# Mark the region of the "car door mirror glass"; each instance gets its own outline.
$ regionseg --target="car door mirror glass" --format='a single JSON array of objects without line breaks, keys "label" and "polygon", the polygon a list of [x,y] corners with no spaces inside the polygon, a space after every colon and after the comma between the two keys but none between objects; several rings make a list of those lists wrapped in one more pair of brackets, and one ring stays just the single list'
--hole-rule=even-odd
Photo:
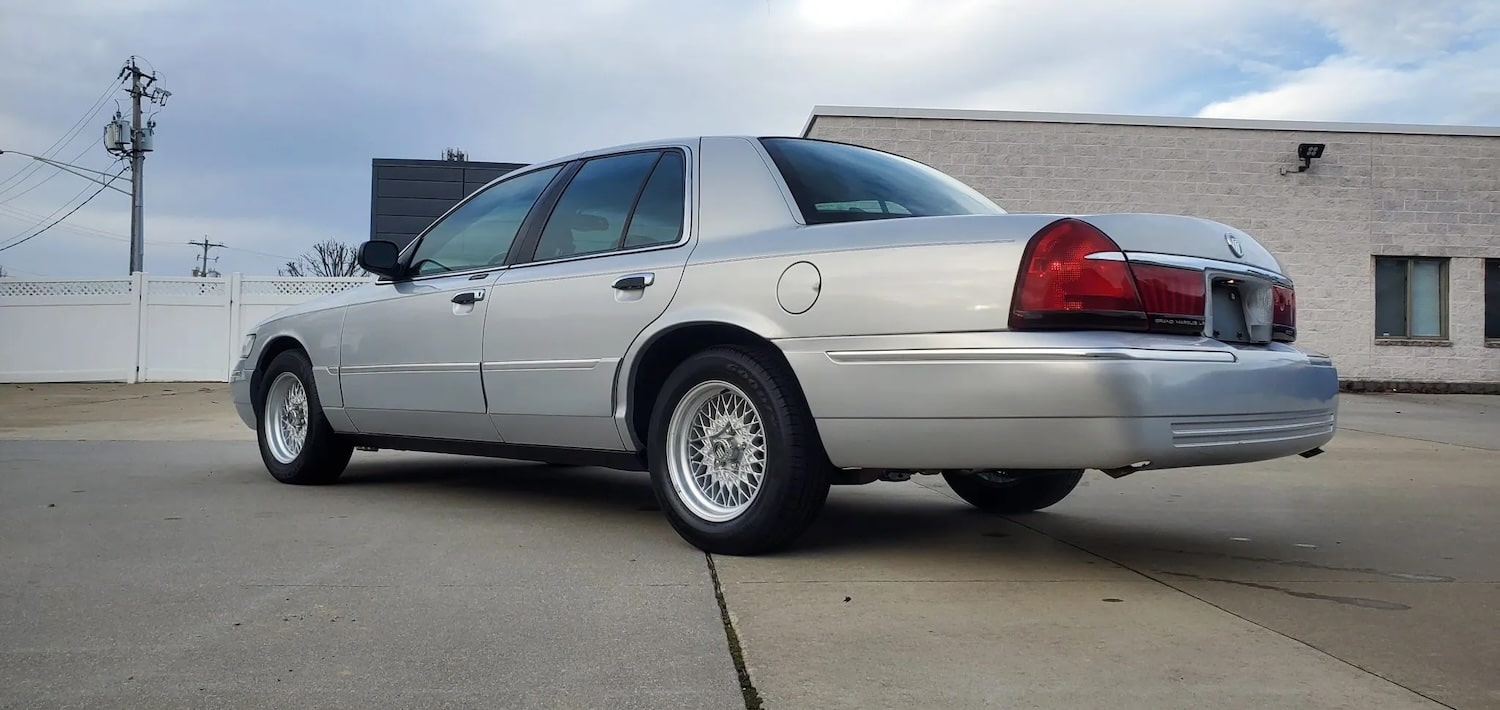
[{"label": "car door mirror glass", "polygon": [[398,261],[400,249],[394,242],[379,240],[373,240],[363,243],[360,247],[358,255],[358,262],[361,268],[371,273],[394,278],[398,275],[399,268]]}]

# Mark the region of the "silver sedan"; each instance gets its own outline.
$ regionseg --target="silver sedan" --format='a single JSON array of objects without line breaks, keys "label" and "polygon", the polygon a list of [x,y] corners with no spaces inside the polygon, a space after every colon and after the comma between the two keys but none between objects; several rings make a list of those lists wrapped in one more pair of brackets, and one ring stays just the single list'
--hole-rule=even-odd
[{"label": "silver sedan", "polygon": [[1277,259],[1248,234],[1224,224],[1187,216],[1010,214],[962,182],[918,162],[860,146],[800,138],[704,137],[614,147],[539,163],[503,176],[464,199],[404,247],[378,240],[362,244],[360,261],[379,281],[282,311],[250,331],[230,380],[240,417],[257,432],[263,461],[277,481],[326,484],[338,479],[357,447],[489,456],[647,471],[668,520],[687,541],[711,553],[754,554],[790,544],[814,520],[831,486],[941,474],[957,494],[982,509],[1008,515],[1033,511],[1062,501],[1089,468],[1118,477],[1139,471],[1249,462],[1317,452],[1334,434],[1338,379],[1329,357],[1296,346],[1295,288]]}]

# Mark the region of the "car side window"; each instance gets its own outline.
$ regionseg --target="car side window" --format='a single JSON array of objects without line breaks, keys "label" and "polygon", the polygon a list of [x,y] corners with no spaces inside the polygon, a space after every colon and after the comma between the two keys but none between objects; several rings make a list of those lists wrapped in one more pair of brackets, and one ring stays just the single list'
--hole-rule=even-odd
[{"label": "car side window", "polygon": [[614,250],[620,244],[629,214],[649,175],[662,153],[657,151],[594,158],[584,163],[562,193],[542,232],[534,256],[535,260],[547,260]]},{"label": "car side window", "polygon": [[522,224],[539,196],[561,169],[557,166],[525,174],[496,184],[477,195],[449,214],[424,235],[414,251],[408,269],[412,277],[502,264]]},{"label": "car side window", "polygon": [[679,151],[669,151],[664,153],[654,169],[643,190],[631,216],[623,244],[623,248],[635,248],[676,242],[682,233],[685,204],[684,194],[685,188],[684,159]]}]

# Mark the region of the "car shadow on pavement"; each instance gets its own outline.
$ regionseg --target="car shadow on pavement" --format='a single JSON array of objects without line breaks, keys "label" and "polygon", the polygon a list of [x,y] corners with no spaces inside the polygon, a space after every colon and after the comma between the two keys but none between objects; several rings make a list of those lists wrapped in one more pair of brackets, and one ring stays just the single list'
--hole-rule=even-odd
[{"label": "car shadow on pavement", "polygon": [[[399,454],[389,457],[383,454],[357,456],[334,488],[362,497],[378,490],[382,496],[421,496],[424,501],[451,496],[456,501],[522,509],[552,516],[587,516],[596,524],[616,514],[635,521],[646,512],[667,525],[651,487],[648,474],[582,466],[562,466],[491,459]],[[976,511],[964,504],[910,488],[902,491],[871,486],[833,488],[823,510],[807,532],[787,551],[836,551],[842,553],[924,545],[940,547],[955,538],[1009,535],[995,531],[1006,525],[1004,519]]]},{"label": "car shadow on pavement", "polygon": [[[506,460],[386,452],[358,455],[334,488],[362,498],[377,490],[382,499],[416,496],[428,503],[480,505],[538,514],[551,518],[586,516],[594,525],[617,519],[628,536],[647,514],[665,530],[667,525],[651,488],[648,473],[579,466],[563,466]],[[1012,518],[985,513],[962,502],[914,485],[877,483],[864,486],[834,486],[823,509],[808,530],[781,555],[845,555],[887,551],[941,554],[961,548],[975,552],[988,549],[999,555],[1004,540],[1018,538],[1055,538],[1047,529],[1062,522],[1072,537],[1096,538],[1087,531],[1100,525],[1101,536],[1117,542],[1131,538],[1106,523],[1068,514],[1060,508]],[[1051,539],[1060,550],[1073,545]],[[1154,543],[1141,538],[1141,548],[1151,548]]]},{"label": "car shadow on pavement", "polygon": [[499,460],[433,457],[395,460],[375,460],[352,463],[337,485],[342,486],[414,488],[432,491],[462,490],[466,494],[485,493],[514,500],[533,500],[575,505],[583,512],[597,512],[593,509],[656,510],[656,502],[646,474],[589,467],[564,466]]}]

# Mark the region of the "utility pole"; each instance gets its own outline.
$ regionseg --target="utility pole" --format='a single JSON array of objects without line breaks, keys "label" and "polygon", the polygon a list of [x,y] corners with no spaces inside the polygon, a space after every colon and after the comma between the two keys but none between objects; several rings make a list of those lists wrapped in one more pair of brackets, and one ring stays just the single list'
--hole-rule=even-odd
[{"label": "utility pole", "polygon": [[137,64],[133,55],[119,73],[120,79],[129,76],[131,82],[128,91],[132,99],[131,119],[128,130],[129,149],[125,148],[126,139],[123,122],[118,112],[105,131],[107,151],[129,156],[132,187],[130,273],[136,273],[144,269],[143,178],[142,172],[145,153],[153,151],[155,120],[142,125],[142,100],[164,106],[171,92],[159,88],[152,88],[157,79],[155,73],[146,73]]},{"label": "utility pole", "polygon": [[[210,272],[208,267],[209,259],[209,250],[212,248],[224,248],[225,244],[210,243],[206,235],[202,241],[189,241],[188,244],[202,247],[201,264],[201,268],[195,270],[195,276],[202,277],[207,277]],[[215,262],[218,257],[214,257]]]}]

